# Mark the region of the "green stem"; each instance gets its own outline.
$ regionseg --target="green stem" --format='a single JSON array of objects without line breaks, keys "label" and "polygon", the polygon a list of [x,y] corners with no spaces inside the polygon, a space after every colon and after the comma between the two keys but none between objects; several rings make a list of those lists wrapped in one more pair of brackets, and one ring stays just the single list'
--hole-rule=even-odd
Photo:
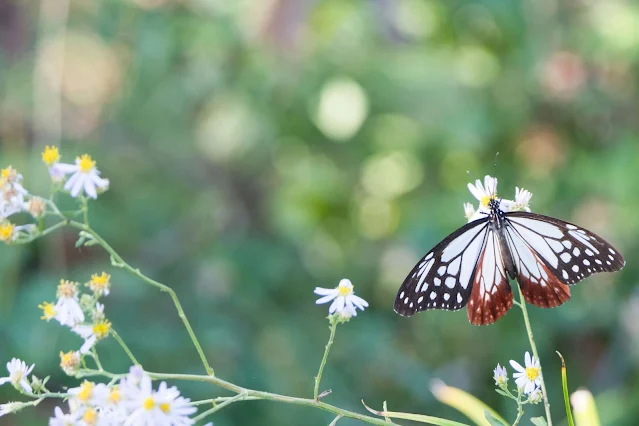
[{"label": "green stem", "polygon": [[524,413],[521,400],[521,392],[520,392],[516,400],[518,405],[517,407],[518,413],[516,418],[512,426],[516,426],[518,424]]},{"label": "green stem", "polygon": [[100,361],[96,350],[95,347],[92,347],[91,349],[93,357],[95,361],[99,371],[104,371]]},{"label": "green stem", "polygon": [[190,324],[175,292],[172,288],[152,279],[141,273],[139,269],[134,268],[124,261],[120,255],[96,232],[91,228],[81,223],[74,221],[67,221],[70,226],[88,233],[111,255],[113,266],[121,268],[140,278],[147,283],[169,294],[178,312],[178,316],[182,321],[200,357],[202,363],[208,375],[214,375],[214,371],[210,366],[199,342]]},{"label": "green stem", "polygon": [[117,341],[134,365],[140,365],[128,347],[118,333],[112,328],[111,329],[111,334],[114,338]]},{"label": "green stem", "polygon": [[201,420],[212,414],[233,403],[237,401],[243,400],[247,395],[243,393],[242,393],[230,398],[223,402],[215,406],[208,410],[201,413],[192,419],[196,422]]},{"label": "green stem", "polygon": [[81,196],[81,209],[83,216],[84,224],[87,228],[89,227],[88,214],[88,208],[87,199],[85,196]]},{"label": "green stem", "polygon": [[373,417],[346,410],[314,399],[293,397],[262,391],[248,389],[223,380],[215,376],[180,374],[169,374],[146,372],[152,379],[159,380],[173,380],[196,381],[209,383],[233,392],[239,395],[244,394],[246,400],[251,399],[267,400],[284,403],[310,407],[317,408],[345,417],[355,419],[375,425],[382,426],[396,425],[383,419]]},{"label": "green stem", "polygon": [[[520,298],[519,305],[522,311],[529,340],[534,357],[540,362],[540,360],[535,343],[526,307],[526,303],[521,289],[518,284],[514,286],[516,286],[518,290]],[[550,406],[545,385],[543,374],[543,367],[540,371],[541,386],[544,402],[544,406],[546,414],[546,418],[548,426],[552,426],[552,422],[550,412]]]},{"label": "green stem", "polygon": [[330,336],[327,344],[325,348],[324,354],[321,362],[317,376],[315,378],[314,394],[313,395],[314,400],[318,400],[319,388],[321,379],[323,372],[328,356],[330,350],[334,340],[337,325],[337,321],[331,318]]}]

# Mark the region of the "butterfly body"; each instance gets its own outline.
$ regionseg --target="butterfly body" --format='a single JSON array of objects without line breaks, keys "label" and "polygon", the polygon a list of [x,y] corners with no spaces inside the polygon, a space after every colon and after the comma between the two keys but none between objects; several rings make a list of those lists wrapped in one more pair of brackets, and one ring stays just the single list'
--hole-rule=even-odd
[{"label": "butterfly body", "polygon": [[450,235],[423,257],[406,278],[398,292],[394,307],[396,312],[404,316],[410,316],[417,312],[431,309],[458,310],[466,306],[470,323],[480,325],[493,323],[502,316],[512,307],[513,299],[509,278],[517,281],[527,303],[542,307],[556,307],[570,299],[569,286],[594,273],[619,271],[626,263],[622,255],[607,242],[591,232],[572,224],[550,217],[522,211],[509,212],[504,209],[501,200],[493,196],[487,204],[487,208],[482,217],[468,223]]}]

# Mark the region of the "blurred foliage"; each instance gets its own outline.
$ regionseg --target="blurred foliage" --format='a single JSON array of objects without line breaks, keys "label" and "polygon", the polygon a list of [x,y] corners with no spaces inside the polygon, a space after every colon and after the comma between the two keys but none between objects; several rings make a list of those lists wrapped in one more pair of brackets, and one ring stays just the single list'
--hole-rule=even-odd
[{"label": "blurred foliage", "polygon": [[[595,394],[602,425],[635,425],[638,417],[639,371],[639,269],[632,255],[639,249],[638,138],[639,6],[629,0],[458,1],[422,0],[141,0],[71,1],[66,19],[66,2],[4,0],[0,5],[0,160],[21,170],[28,190],[47,195],[50,182],[38,155],[46,144],[60,144],[64,162],[88,151],[111,182],[111,189],[90,207],[94,227],[132,264],[176,289],[218,375],[244,386],[299,396],[312,395],[313,380],[328,334],[325,306],[314,306],[314,286],[332,287],[347,276],[372,307],[338,331],[322,385],[333,390],[327,401],[361,411],[360,398],[375,406],[388,399],[389,409],[465,420],[460,414],[436,401],[429,389],[433,378],[470,391],[512,421],[516,409],[493,391],[491,372],[497,363],[521,357],[528,344],[521,316],[515,310],[491,327],[471,327],[464,312],[428,312],[406,320],[392,312],[396,289],[419,257],[464,222],[462,203],[471,199],[464,184],[496,169],[502,195],[513,198],[515,184],[533,191],[532,210],[575,222],[606,237],[625,254],[628,264],[619,274],[595,276],[572,288],[572,301],[555,310],[530,309],[557,423],[564,415],[557,349],[571,365],[571,386],[589,388]],[[148,371],[204,373],[168,296],[113,268],[99,248],[74,249],[75,234],[69,229],[25,247],[0,247],[0,361],[16,355],[36,364],[36,375],[52,374],[51,388],[73,385],[58,368],[58,351],[79,347],[80,339],[41,319],[37,304],[53,298],[60,277],[86,282],[92,273],[105,270],[113,275],[114,289],[106,301],[106,313]],[[218,413],[215,425],[328,424],[329,413],[265,402],[240,402]],[[7,425],[44,424],[53,406],[42,404],[35,410],[0,419]],[[113,341],[100,343],[101,358],[113,371],[126,371],[128,362]],[[226,394],[208,386],[176,383],[192,399]],[[0,387],[0,401],[16,398],[13,389]],[[525,415],[543,415],[541,404]]]}]

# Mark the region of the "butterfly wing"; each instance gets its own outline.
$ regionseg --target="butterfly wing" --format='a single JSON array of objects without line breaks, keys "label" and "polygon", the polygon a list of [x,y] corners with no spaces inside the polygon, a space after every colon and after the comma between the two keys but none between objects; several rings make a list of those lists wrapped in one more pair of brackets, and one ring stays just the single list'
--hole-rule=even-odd
[{"label": "butterfly wing", "polygon": [[480,254],[486,244],[489,226],[487,217],[465,224],[438,244],[419,261],[406,278],[399,290],[395,301],[394,308],[397,313],[404,316],[410,316],[420,311],[431,309],[458,310],[465,306],[468,301],[472,288],[471,284]]},{"label": "butterfly wing", "polygon": [[473,325],[487,325],[493,323],[507,312],[512,306],[513,302],[512,291],[508,280],[499,238],[494,230],[489,228],[487,232],[486,243],[480,253],[473,279],[473,284],[467,308],[468,319]]},{"label": "butterfly wing", "polygon": [[518,272],[518,281],[527,302],[542,307],[556,307],[570,299],[569,285],[575,284],[588,276],[598,272],[612,272],[620,270],[625,264],[623,256],[605,240],[593,233],[573,224],[550,217],[526,212],[514,212],[505,214],[505,230],[509,247]]}]

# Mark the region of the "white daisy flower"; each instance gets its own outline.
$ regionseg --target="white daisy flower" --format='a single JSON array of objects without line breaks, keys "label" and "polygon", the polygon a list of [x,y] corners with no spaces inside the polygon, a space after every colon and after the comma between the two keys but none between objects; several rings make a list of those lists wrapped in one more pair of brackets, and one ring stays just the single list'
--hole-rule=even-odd
[{"label": "white daisy flower", "polygon": [[58,300],[54,308],[55,314],[55,319],[62,325],[73,327],[77,324],[82,322],[86,319],[80,306],[78,296],[78,283],[65,280],[61,280],[57,290],[57,294]]},{"label": "white daisy flower", "polygon": [[79,324],[72,327],[71,330],[82,337],[85,341],[79,350],[80,354],[87,354],[95,344],[100,340],[108,336],[111,329],[111,324],[108,320],[104,319],[91,325],[85,324]]},{"label": "white daisy flower", "polygon": [[14,214],[24,211],[26,207],[25,198],[28,194],[28,193],[21,184],[23,177],[13,167],[9,166],[0,171],[0,219],[5,219]]},{"label": "white daisy flower", "polygon": [[531,357],[530,352],[525,352],[525,368],[515,361],[511,359],[510,364],[517,371],[512,375],[518,388],[523,390],[525,394],[531,394],[535,389],[541,385],[541,369],[539,361],[535,357]]},{"label": "white daisy flower", "polygon": [[46,146],[44,151],[42,153],[42,161],[47,165],[49,172],[51,178],[54,183],[59,183],[64,181],[66,174],[74,172],[73,165],[59,163],[60,158],[59,149],[55,146]]},{"label": "white daisy flower", "polygon": [[152,390],[151,379],[146,375],[142,377],[139,388],[128,387],[127,404],[131,413],[123,425],[147,426],[156,425],[160,426],[164,425],[187,426],[194,424],[194,420],[188,417],[196,412],[196,408],[190,405],[190,400],[180,396],[179,391],[174,387],[168,388],[165,382],[161,383],[157,391]]},{"label": "white daisy flower", "polygon": [[532,193],[527,190],[521,188],[516,187],[516,193],[515,202],[518,210],[522,210],[530,212],[529,203],[532,196]]},{"label": "white daisy flower", "polygon": [[486,175],[484,179],[484,185],[478,178],[474,185],[470,183],[467,185],[469,190],[476,199],[480,202],[479,209],[482,210],[487,211],[490,200],[496,197],[497,193],[497,179],[490,176]]},{"label": "white daisy flower", "polygon": [[109,185],[109,180],[100,177],[100,173],[96,167],[96,163],[87,153],[77,158],[74,165],[58,163],[57,167],[63,172],[72,174],[68,181],[64,184],[64,190],[70,192],[71,197],[77,197],[83,191],[88,197],[97,198],[98,192],[102,192],[108,189]]},{"label": "white daisy flower", "polygon": [[507,371],[505,367],[501,367],[499,363],[496,368],[494,370],[494,377],[495,383],[498,387],[499,386],[505,385],[508,381],[508,376]]},{"label": "white daisy flower", "polygon": [[72,412],[65,414],[60,407],[54,407],[54,417],[49,419],[49,426],[76,426],[80,420],[82,413],[78,411]]},{"label": "white daisy flower", "polygon": [[72,388],[67,391],[72,397],[75,403],[79,406],[91,406],[96,405],[97,399],[95,390],[97,385],[93,382],[85,380],[79,387]]},{"label": "white daisy flower", "polygon": [[336,312],[339,314],[351,314],[352,315],[356,307],[363,311],[369,304],[363,299],[354,294],[354,287],[350,280],[346,279],[342,279],[337,287],[333,289],[320,288],[320,287],[315,288],[314,293],[323,297],[317,300],[315,304],[323,304],[331,301],[333,302],[329,308],[329,313],[332,314]]},{"label": "white daisy flower", "polygon": [[32,388],[27,379],[28,376],[34,368],[34,364],[29,367],[27,367],[26,363],[14,357],[11,361],[6,364],[7,369],[9,373],[9,377],[0,378],[0,385],[8,382],[12,383],[14,387],[18,388],[19,385],[22,389],[27,392],[32,392]]}]

